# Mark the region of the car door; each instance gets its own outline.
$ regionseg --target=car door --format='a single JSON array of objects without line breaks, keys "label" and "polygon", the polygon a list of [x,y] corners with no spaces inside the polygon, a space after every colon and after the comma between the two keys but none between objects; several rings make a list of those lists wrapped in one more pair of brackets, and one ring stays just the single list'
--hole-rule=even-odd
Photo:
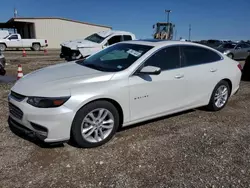
[{"label": "car door", "polygon": [[17,37],[19,36],[14,34],[12,35],[8,38],[10,40],[7,42],[7,46],[12,47],[22,47],[21,42],[21,40]]},{"label": "car door", "polygon": [[248,54],[248,52],[250,48],[250,46],[246,45],[248,44],[240,43],[242,44],[238,44],[235,48],[235,54],[234,59],[246,59],[246,58]]},{"label": "car door", "polygon": [[250,51],[250,45],[248,44],[244,44],[246,43],[242,44],[241,48],[242,46],[242,55],[241,59],[246,59]]},{"label": "car door", "polygon": [[181,51],[181,66],[184,74],[187,81],[187,92],[186,98],[188,102],[188,106],[191,108],[201,106],[207,104],[210,98],[212,92],[214,88],[218,82],[220,78],[218,73],[220,68],[220,61],[223,58],[216,52],[207,48],[202,47],[198,46],[188,45],[183,45],[180,47]]},{"label": "car door", "polygon": [[186,80],[180,67],[180,55],[178,46],[174,46],[170,47],[166,47],[156,52],[144,62],[137,72],[143,67],[148,66],[155,66],[161,68],[161,73],[158,75],[141,75],[136,73],[129,77],[130,104],[131,121],[142,120],[162,114],[170,113],[181,109],[185,106],[187,102],[185,98],[186,96]]}]

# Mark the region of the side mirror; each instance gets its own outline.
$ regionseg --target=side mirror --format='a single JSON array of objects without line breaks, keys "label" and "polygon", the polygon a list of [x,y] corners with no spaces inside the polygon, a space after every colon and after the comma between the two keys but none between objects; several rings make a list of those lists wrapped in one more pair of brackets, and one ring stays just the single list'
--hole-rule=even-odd
[{"label": "side mirror", "polygon": [[241,49],[241,47],[236,47],[236,49]]},{"label": "side mirror", "polygon": [[145,66],[147,67],[143,67],[139,72],[141,74],[155,75],[159,75],[161,72],[161,68],[153,66]]}]

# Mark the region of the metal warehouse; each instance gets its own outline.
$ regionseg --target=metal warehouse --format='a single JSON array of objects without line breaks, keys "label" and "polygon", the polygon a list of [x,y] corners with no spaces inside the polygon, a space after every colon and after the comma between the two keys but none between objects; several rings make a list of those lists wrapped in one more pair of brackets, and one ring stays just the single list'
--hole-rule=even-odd
[{"label": "metal warehouse", "polygon": [[53,18],[49,17],[47,18],[13,18],[9,20],[5,23],[0,23],[0,28],[12,28],[24,38],[29,39],[31,38],[44,39],[48,40],[48,48],[60,48],[60,44],[65,41],[75,39],[79,39],[87,37],[89,35],[100,31],[111,30],[112,28],[108,26],[94,24],[77,21],[72,20],[63,18]]}]

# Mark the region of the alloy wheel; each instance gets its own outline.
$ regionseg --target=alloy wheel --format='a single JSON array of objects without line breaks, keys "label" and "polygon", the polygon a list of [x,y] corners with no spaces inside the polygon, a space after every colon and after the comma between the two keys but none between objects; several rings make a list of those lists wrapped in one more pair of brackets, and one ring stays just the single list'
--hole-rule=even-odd
[{"label": "alloy wheel", "polygon": [[102,108],[98,108],[100,109],[96,109],[88,113],[84,118],[81,124],[81,133],[83,138],[87,141],[91,143],[95,143],[100,142],[107,138],[111,133],[114,127],[114,117],[110,111],[106,109]]},{"label": "alloy wheel", "polygon": [[225,85],[221,85],[216,91],[214,96],[214,100],[216,107],[220,108],[224,106],[227,101],[228,97],[228,89]]}]

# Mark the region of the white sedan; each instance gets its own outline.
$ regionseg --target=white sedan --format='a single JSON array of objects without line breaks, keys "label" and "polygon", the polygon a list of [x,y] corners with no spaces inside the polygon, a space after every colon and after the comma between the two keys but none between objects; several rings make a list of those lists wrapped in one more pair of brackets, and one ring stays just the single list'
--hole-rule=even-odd
[{"label": "white sedan", "polygon": [[72,139],[81,147],[95,147],[103,144],[110,140],[120,126],[126,126],[147,120],[206,105],[209,110],[216,111],[221,110],[226,104],[230,96],[238,92],[241,75],[241,68],[238,62],[209,47],[193,43],[178,41],[144,40],[137,40],[117,43],[83,60],[60,64],[41,69],[24,76],[13,87],[9,95],[9,108],[10,112],[9,123],[24,132],[34,134],[45,142],[63,142]]}]

